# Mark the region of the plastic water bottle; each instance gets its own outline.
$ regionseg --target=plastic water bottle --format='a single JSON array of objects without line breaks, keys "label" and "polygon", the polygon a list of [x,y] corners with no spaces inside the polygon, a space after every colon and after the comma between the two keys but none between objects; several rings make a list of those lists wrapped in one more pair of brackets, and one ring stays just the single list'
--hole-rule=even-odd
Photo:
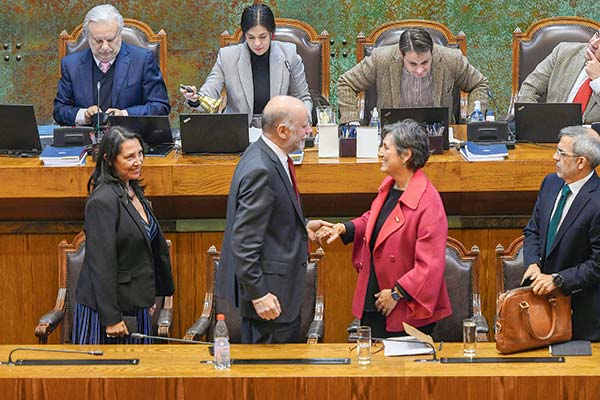
[{"label": "plastic water bottle", "polygon": [[377,108],[375,107],[374,107],[371,113],[371,117],[369,126],[372,127],[376,127],[377,129],[379,139],[381,139],[381,124]]},{"label": "plastic water bottle", "polygon": [[487,121],[491,122],[495,121],[495,115],[493,110],[487,110],[486,112],[485,121]]},{"label": "plastic water bottle", "polygon": [[484,120],[484,116],[481,110],[481,104],[479,100],[474,101],[474,110],[471,115],[470,122],[483,122]]},{"label": "plastic water bottle", "polygon": [[217,314],[217,322],[215,326],[214,337],[214,365],[216,369],[226,369],[230,368],[230,347],[228,329],[225,320],[225,316],[222,314]]}]

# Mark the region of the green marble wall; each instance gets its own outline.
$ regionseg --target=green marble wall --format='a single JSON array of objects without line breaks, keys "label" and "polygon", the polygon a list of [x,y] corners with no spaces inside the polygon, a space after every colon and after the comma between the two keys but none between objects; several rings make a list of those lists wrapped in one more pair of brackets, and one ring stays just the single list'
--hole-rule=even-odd
[{"label": "green marble wall", "polygon": [[[355,63],[355,38],[359,32],[369,33],[377,26],[387,21],[412,18],[435,20],[447,25],[454,34],[462,30],[466,33],[469,60],[490,79],[491,89],[495,94],[501,113],[508,109],[511,75],[511,33],[518,25],[523,31],[534,21],[551,16],[574,15],[600,20],[600,8],[596,1],[518,0],[389,0],[337,0],[276,0],[267,2],[278,16],[303,20],[310,24],[319,32],[327,30],[335,42],[332,48],[338,55],[331,59],[332,82]],[[38,0],[0,0],[0,103],[34,103],[39,123],[50,123],[52,119],[52,105],[59,73],[57,51],[58,34],[64,29],[70,32],[82,19],[91,6],[102,3],[98,1],[87,2],[71,0],[42,1]],[[168,33],[168,86],[174,113],[179,113],[183,108],[177,89],[179,83],[201,83],[214,63],[219,43],[219,35],[226,29],[232,31],[237,27],[242,9],[250,2],[209,0],[155,1],[130,0],[112,2],[124,16],[145,21],[156,31],[162,28]],[[335,86],[332,85],[332,101],[335,102]],[[340,57],[344,49],[349,53],[347,58]],[[347,46],[341,46],[343,38],[349,42]],[[16,48],[17,42],[22,44],[21,50]],[[22,56],[21,61],[16,61],[17,54]],[[8,49],[2,48],[6,42]]]}]

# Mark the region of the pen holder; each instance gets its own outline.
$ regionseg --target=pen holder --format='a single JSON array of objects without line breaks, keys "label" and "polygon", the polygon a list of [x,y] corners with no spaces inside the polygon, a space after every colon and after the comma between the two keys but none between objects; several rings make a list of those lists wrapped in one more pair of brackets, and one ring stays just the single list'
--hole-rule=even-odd
[{"label": "pen holder", "polygon": [[441,154],[443,153],[443,149],[444,139],[443,135],[438,135],[436,136],[428,136],[430,150],[431,154]]},{"label": "pen holder", "polygon": [[356,157],[356,138],[340,138],[339,141],[339,153],[340,157]]}]

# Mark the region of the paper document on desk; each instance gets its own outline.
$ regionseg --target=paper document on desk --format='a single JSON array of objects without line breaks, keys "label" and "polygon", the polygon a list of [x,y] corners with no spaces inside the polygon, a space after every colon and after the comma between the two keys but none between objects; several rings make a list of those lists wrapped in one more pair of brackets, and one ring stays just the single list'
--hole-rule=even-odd
[{"label": "paper document on desk", "polygon": [[425,343],[419,342],[414,336],[401,337],[389,338],[383,341],[384,345],[384,356],[400,356],[409,355],[432,354],[433,350],[430,346]]}]

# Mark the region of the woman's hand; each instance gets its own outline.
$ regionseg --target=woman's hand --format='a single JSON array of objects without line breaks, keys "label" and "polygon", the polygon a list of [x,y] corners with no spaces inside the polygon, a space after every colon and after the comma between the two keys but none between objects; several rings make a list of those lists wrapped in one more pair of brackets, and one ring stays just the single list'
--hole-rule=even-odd
[{"label": "woman's hand", "polygon": [[193,86],[180,87],[179,91],[185,98],[187,100],[192,103],[196,103],[199,99],[196,86],[191,85]]},{"label": "woman's hand", "polygon": [[321,245],[325,240],[328,245],[332,243],[342,235],[345,234],[346,230],[344,223],[337,223],[329,227],[325,226],[320,229],[316,232],[316,238]]},{"label": "woman's hand", "polygon": [[390,315],[392,311],[397,305],[397,301],[392,298],[391,293],[391,289],[385,289],[375,294],[376,299],[375,304],[377,311],[386,317]]},{"label": "woman's hand", "polygon": [[106,326],[106,333],[107,337],[121,337],[129,334],[129,333],[126,326],[124,321],[121,321],[116,324]]}]

